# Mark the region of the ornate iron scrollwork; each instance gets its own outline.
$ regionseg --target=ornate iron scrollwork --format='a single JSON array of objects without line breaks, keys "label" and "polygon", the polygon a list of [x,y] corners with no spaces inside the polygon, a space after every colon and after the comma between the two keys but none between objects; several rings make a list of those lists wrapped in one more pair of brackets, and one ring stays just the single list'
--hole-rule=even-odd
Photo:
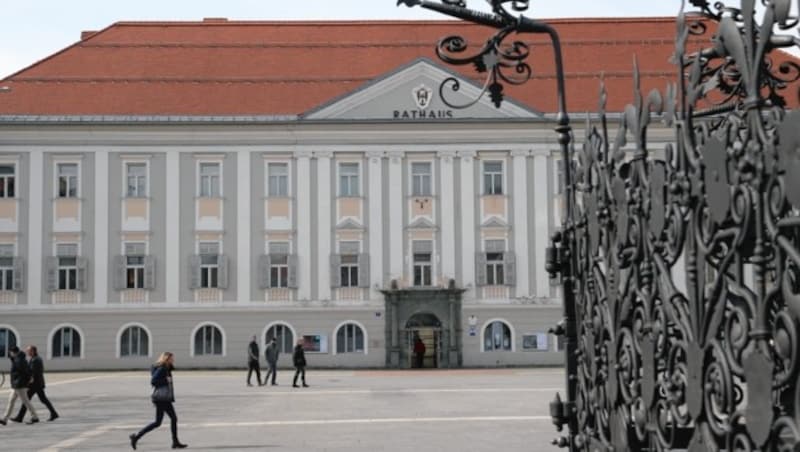
[{"label": "ornate iron scrollwork", "polygon": [[[587,124],[583,146],[576,152],[569,144],[569,121],[560,121],[557,129],[564,154],[574,165],[565,165],[567,206],[563,226],[548,252],[547,270],[563,277],[565,318],[553,331],[566,337],[567,395],[550,403],[554,423],[569,432],[554,443],[572,450],[746,450],[797,450],[800,439],[800,207],[800,111],[787,110],[787,103],[798,106],[800,65],[776,49],[798,47],[798,18],[791,15],[791,0],[760,0],[741,0],[739,8],[722,1],[689,0],[697,12],[678,15],[675,56],[676,81],[661,91],[640,92],[638,67],[635,71],[634,101],[625,109],[614,137],[610,137],[604,89],[600,88],[600,124]],[[520,73],[530,76],[526,48],[510,45],[513,52],[500,55],[500,43],[512,32],[530,32],[525,18],[512,19],[504,5],[527,9],[527,2],[491,0],[493,15],[469,11],[464,1],[449,1],[446,5],[423,0],[402,0],[501,30],[474,56],[460,59],[444,56],[442,49],[459,53],[467,49],[463,40],[448,37],[439,45],[440,57],[455,64],[474,64],[479,71],[526,66]],[[649,149],[647,135],[653,119],[660,119],[674,131],[674,139],[663,149]],[[710,37],[710,47],[689,50],[689,37]],[[491,83],[514,83],[495,73]],[[566,108],[560,108],[560,119],[566,118]]]}]

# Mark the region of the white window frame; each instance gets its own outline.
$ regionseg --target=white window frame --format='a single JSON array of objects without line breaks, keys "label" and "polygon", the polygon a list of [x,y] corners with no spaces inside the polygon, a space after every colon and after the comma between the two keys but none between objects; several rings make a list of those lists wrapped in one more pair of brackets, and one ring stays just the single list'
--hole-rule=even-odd
[{"label": "white window frame", "polygon": [[[505,266],[505,256],[506,252],[486,252],[486,258],[487,286],[503,286],[505,283],[505,274],[504,270]],[[501,260],[489,260],[489,254],[497,254],[501,255]]]},{"label": "white window frame", "polygon": [[[222,253],[223,245],[221,241],[208,240],[196,241],[196,251],[201,260],[200,265],[200,285],[199,289],[219,289],[219,257]],[[202,245],[212,245],[214,243],[217,247],[217,258],[214,264],[207,264],[202,262],[203,256],[212,256],[210,255],[203,255],[200,251]],[[212,270],[216,270],[216,285],[211,286],[212,274]],[[208,286],[203,286],[203,272],[207,273],[206,279]]]},{"label": "white window frame", "polygon": [[[72,160],[66,159],[68,160],[54,160],[54,197],[60,199],[79,199],[81,195],[82,165],[80,161]],[[61,180],[60,167],[63,165],[75,165],[77,174],[74,176],[65,176],[70,178],[75,177],[75,196],[60,196],[60,178]],[[68,179],[67,194],[69,194],[70,182]]]},{"label": "white window frame", "polygon": [[[362,166],[361,161],[351,160],[340,160],[336,162],[336,180],[338,197],[343,198],[357,198],[362,196],[363,191],[362,180],[363,182]],[[342,170],[343,165],[355,165],[357,169],[356,176],[348,175],[348,192],[344,193],[342,182]],[[356,194],[350,192],[350,188],[352,188],[352,178],[356,177]]]},{"label": "white window frame", "polygon": [[[292,192],[291,188],[292,180],[291,174],[292,170],[291,162],[283,160],[267,160],[265,163],[265,193],[268,198],[287,198],[292,196]],[[286,176],[274,176],[277,177],[285,177],[286,181],[286,194],[273,194],[271,190],[271,183],[272,177],[270,173],[270,165],[282,165],[286,167]]]},{"label": "white window frame", "polygon": [[[149,184],[150,180],[150,167],[149,160],[141,160],[125,159],[123,162],[123,171],[124,177],[122,182],[123,184],[123,191],[125,198],[147,198],[150,192],[150,188]],[[137,179],[136,189],[134,194],[131,194],[129,189],[130,187],[129,180],[131,177],[129,173],[129,168],[132,166],[144,166],[144,176],[135,176]],[[143,179],[144,182],[141,194],[139,191],[139,179]]]},{"label": "white window frame", "polygon": [[[4,161],[0,160],[0,166],[6,166],[11,167],[12,171],[11,175],[4,174],[0,174],[0,188],[2,188],[2,194],[0,194],[0,199],[14,199],[18,198],[19,186],[18,174],[17,170],[19,166],[16,161]],[[14,191],[13,195],[9,196],[8,193],[9,181],[13,182]]]},{"label": "white window frame", "polygon": [[[493,353],[504,352],[508,353],[516,351],[516,333],[513,324],[504,318],[493,318],[484,323],[480,330],[480,349],[481,353]],[[505,348],[486,350],[485,345],[485,333],[488,326],[496,322],[500,322],[504,324],[509,328],[510,338],[510,349],[506,350]]]},{"label": "white window frame", "polygon": [[[506,183],[507,179],[506,174],[506,160],[501,158],[485,158],[480,160],[481,188],[481,192],[483,196],[501,196],[507,193]],[[501,178],[500,183],[500,193],[492,193],[486,183],[486,175],[492,175],[492,182],[491,187],[494,187],[495,177],[499,176]],[[501,167],[500,172],[486,172],[486,163],[500,163]]]},{"label": "white window frame", "polygon": [[[415,253],[414,251],[413,240],[411,246],[411,282],[412,287],[433,287],[436,280],[434,260],[435,260],[435,254],[433,251],[429,253],[431,259],[427,262],[422,261],[418,263],[416,259],[417,254],[429,254],[427,253]],[[423,284],[419,285],[415,284],[415,280],[416,268],[419,264],[421,268],[421,279]],[[430,272],[430,284],[424,284],[425,280],[425,268],[429,268]],[[435,242],[431,240],[423,240],[426,241],[430,241],[433,246],[433,250],[435,250]]]},{"label": "white window frame", "polygon": [[[196,162],[196,178],[197,182],[196,191],[198,198],[215,199],[223,197],[224,192],[223,188],[224,162],[219,159],[198,159]],[[203,194],[204,184],[204,177],[212,178],[214,177],[218,178],[217,183],[218,193]],[[219,170],[217,176],[206,176],[202,175],[201,167],[205,165],[217,165]],[[212,191],[213,184],[209,184],[209,191]]]},{"label": "white window frame", "polygon": [[[266,242],[266,253],[271,256],[278,256],[271,253],[271,244],[284,244],[288,245],[288,252],[286,255],[286,263],[277,263],[270,259],[269,276],[269,289],[288,289],[289,269],[289,255],[291,255],[292,249],[292,242],[284,240],[275,240]],[[272,277],[273,268],[277,273],[277,278]],[[285,279],[281,276],[285,274]],[[277,284],[274,282],[277,280]]]},{"label": "white window frame", "polygon": [[[225,330],[219,323],[208,321],[200,323],[194,327],[189,338],[190,342],[191,357],[225,357],[227,353],[226,347],[227,343],[227,339]],[[222,353],[221,355],[211,354],[197,354],[197,350],[195,350],[195,336],[198,331],[205,326],[212,326],[217,328],[221,334],[221,342]]]},{"label": "white window frame", "polygon": [[[15,335],[16,342],[14,343],[19,347],[23,343],[21,337],[19,333],[15,328],[10,325],[6,324],[0,324],[0,330],[4,329],[10,332]],[[0,359],[7,358],[8,350],[8,342],[6,342],[6,356],[0,355]]]},{"label": "white window frame", "polygon": [[[434,184],[435,182],[434,174],[435,170],[435,166],[434,161],[428,160],[409,160],[409,185],[411,188],[410,192],[411,196],[422,197],[430,197],[435,196]],[[422,188],[424,188],[424,177],[428,177],[429,191],[426,193],[416,192],[417,184],[417,178],[423,178],[423,183]],[[427,175],[418,175],[414,173],[414,166],[419,164],[428,164],[430,171]]]},{"label": "white window frame", "polygon": [[[347,355],[368,355],[369,339],[367,330],[363,324],[355,320],[347,320],[338,324],[333,330],[332,347],[332,355],[338,355],[342,354]],[[363,351],[358,351],[338,353],[338,336],[339,330],[349,324],[357,325],[361,330],[364,338],[363,345]]]},{"label": "white window frame", "polygon": [[[10,247],[10,253],[7,257],[0,252],[0,292],[8,292],[13,291],[14,269],[14,262],[13,260],[16,255],[15,251],[16,247],[15,244],[0,244],[0,247]],[[2,259],[10,259],[9,265],[2,265]]]},{"label": "white window frame", "polygon": [[[81,244],[78,242],[58,242],[54,244],[54,255],[57,259],[57,285],[56,289],[59,291],[74,291],[78,290],[78,260],[81,256]],[[60,256],[58,253],[58,245],[76,245],[76,254],[74,257],[66,256]],[[69,286],[69,273],[74,272],[75,287],[69,287],[62,289],[62,270],[65,271],[64,276],[66,279],[64,286]],[[75,258],[75,265],[66,265],[62,266],[61,259],[64,258]]]},{"label": "white window frame", "polygon": [[292,339],[290,343],[289,351],[286,351],[280,348],[283,345],[279,343],[279,348],[281,353],[285,355],[291,353],[294,347],[298,340],[297,332],[292,325],[284,321],[273,321],[265,326],[265,327],[262,331],[261,340],[265,342],[264,345],[266,345],[267,334],[271,328],[278,327],[282,327],[287,330],[292,334]]},{"label": "white window frame", "polygon": [[[144,324],[137,322],[132,322],[124,325],[118,330],[116,338],[116,357],[119,359],[132,359],[148,357],[146,358],[152,358],[153,342],[153,336],[149,328]],[[121,342],[122,336],[126,330],[133,327],[137,327],[142,329],[148,338],[148,347],[146,355],[132,355],[122,356],[122,346]]]},{"label": "white window frame", "polygon": [[[140,264],[131,264],[128,258],[131,257],[139,257],[143,258],[147,256],[149,252],[149,243],[146,241],[124,241],[122,244],[122,254],[125,261],[125,286],[126,290],[144,289],[144,277],[145,269],[144,258]],[[139,244],[144,245],[144,254],[140,256],[138,255],[127,255],[127,244]],[[134,277],[134,287],[128,287],[128,271],[135,270]]]},{"label": "white window frame", "polygon": [[[76,358],[81,359],[85,359],[85,351],[87,338],[82,329],[75,325],[70,323],[62,323],[53,328],[48,335],[47,346],[48,353],[47,357],[49,360],[56,359],[72,359]],[[60,356],[54,359],[53,340],[56,333],[61,333],[63,328],[67,328],[67,327],[77,331],[80,337],[81,345],[80,343],[79,357],[71,356],[68,357]],[[62,352],[63,350],[63,339],[62,341]]]}]

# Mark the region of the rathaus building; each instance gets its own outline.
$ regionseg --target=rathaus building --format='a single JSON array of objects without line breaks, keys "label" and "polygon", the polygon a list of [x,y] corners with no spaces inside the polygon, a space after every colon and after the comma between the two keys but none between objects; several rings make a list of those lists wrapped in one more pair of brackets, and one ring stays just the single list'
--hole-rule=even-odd
[{"label": "rathaus building", "polygon": [[[562,219],[562,162],[554,131],[556,96],[552,50],[541,37],[530,37],[533,80],[521,87],[507,87],[500,109],[481,93],[485,79],[471,67],[450,68],[435,56],[436,43],[446,35],[461,34],[481,46],[491,31],[455,22],[241,22],[217,18],[194,22],[118,22],[101,31],[84,32],[77,43],[0,81],[0,357],[13,344],[37,344],[50,369],[141,368],[166,349],[176,353],[183,367],[229,367],[243,365],[250,337],[278,339],[288,366],[292,344],[303,338],[311,366],[410,368],[417,336],[426,346],[423,367],[500,366],[560,364],[561,342],[547,331],[561,318],[560,288],[544,269],[547,243]],[[579,147],[587,114],[596,112],[601,73],[610,93],[609,111],[620,111],[634,91],[632,54],[639,52],[643,89],[663,88],[676,72],[669,62],[675,25],[673,19],[553,20],[564,40],[570,111]],[[668,133],[653,131],[650,143],[666,142]]]}]

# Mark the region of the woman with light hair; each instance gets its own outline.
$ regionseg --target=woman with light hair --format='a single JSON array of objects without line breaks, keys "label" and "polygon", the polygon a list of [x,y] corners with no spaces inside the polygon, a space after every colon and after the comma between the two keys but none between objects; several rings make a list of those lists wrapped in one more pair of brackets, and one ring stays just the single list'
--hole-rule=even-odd
[{"label": "woman with light hair", "polygon": [[155,421],[148,425],[138,433],[130,435],[130,440],[131,446],[135,451],[137,443],[144,435],[160,426],[165,413],[170,417],[172,438],[172,449],[182,449],[188,446],[179,442],[177,434],[177,416],[173,407],[174,395],[172,376],[172,371],[174,368],[174,355],[170,352],[163,352],[151,370],[151,384],[153,388],[151,399],[156,409],[156,416]]}]

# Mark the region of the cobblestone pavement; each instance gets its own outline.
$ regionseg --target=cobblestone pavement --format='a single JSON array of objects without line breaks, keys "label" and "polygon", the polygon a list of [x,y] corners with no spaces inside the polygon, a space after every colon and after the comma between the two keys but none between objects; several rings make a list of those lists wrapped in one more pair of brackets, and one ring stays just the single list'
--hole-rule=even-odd
[{"label": "cobblestone pavement", "polygon": [[[337,371],[308,369],[308,389],[292,389],[290,370],[279,372],[279,386],[245,387],[245,372],[176,371],[174,375],[181,440],[189,444],[191,450],[258,451],[346,451],[350,452],[407,451],[421,452],[544,451],[557,450],[548,444],[555,434],[548,416],[548,403],[556,391],[562,391],[563,371],[559,369],[440,370],[430,371]],[[127,436],[151,421],[154,411],[149,401],[149,374],[145,372],[62,374],[48,374],[48,394],[62,417],[54,422],[29,425],[11,423],[5,427],[0,426],[0,451],[109,451],[130,450]],[[150,451],[170,449],[169,424],[166,418],[163,426],[140,440],[138,450]],[[0,405],[4,406],[9,391],[5,388],[0,393]],[[34,401],[42,418],[48,417],[44,407]]]}]

